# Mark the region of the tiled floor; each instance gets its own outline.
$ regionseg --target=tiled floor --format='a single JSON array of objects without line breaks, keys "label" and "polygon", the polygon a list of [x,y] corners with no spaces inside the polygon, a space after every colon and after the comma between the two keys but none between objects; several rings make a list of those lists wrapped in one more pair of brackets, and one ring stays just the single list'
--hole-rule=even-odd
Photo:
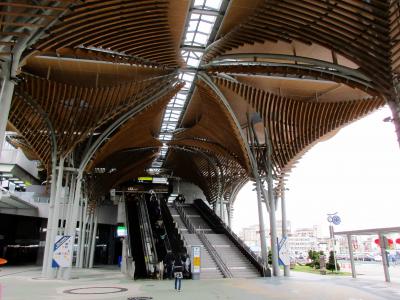
[{"label": "tiled floor", "polygon": [[[348,277],[338,278],[293,272],[291,278],[228,279],[195,281],[191,280],[183,280],[183,290],[179,293],[173,289],[173,281],[154,281],[148,280],[132,281],[124,277],[118,270],[107,268],[97,268],[90,270],[75,270],[73,274],[75,279],[69,281],[40,279],[40,268],[31,267],[14,268],[2,268],[0,272],[1,300],[24,300],[49,299],[56,300],[61,299],[65,300],[86,299],[127,299],[133,297],[150,297],[161,300],[177,299],[202,300],[213,299],[252,300],[265,299],[272,300],[276,299],[301,300],[389,300],[400,299],[400,285],[396,283],[388,284],[381,281],[373,281],[362,279],[352,279]],[[66,293],[70,289],[70,294]]]}]

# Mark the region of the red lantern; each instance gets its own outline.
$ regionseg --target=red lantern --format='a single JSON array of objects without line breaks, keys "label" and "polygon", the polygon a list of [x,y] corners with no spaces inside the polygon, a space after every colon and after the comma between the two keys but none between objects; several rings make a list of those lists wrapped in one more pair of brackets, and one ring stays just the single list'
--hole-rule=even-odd
[{"label": "red lantern", "polygon": [[388,239],[388,245],[393,245],[393,240],[392,239]]},{"label": "red lantern", "polygon": [[397,238],[396,241],[397,244],[400,244],[400,238]]},{"label": "red lantern", "polygon": [[380,245],[380,240],[379,239],[375,239],[374,241],[376,245],[377,244],[379,247]]}]

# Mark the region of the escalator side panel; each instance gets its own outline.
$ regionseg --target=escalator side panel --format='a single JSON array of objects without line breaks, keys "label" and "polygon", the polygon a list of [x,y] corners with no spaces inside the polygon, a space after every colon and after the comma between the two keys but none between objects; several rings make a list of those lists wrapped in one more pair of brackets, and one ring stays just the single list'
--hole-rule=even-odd
[{"label": "escalator side panel", "polygon": [[135,263],[135,279],[142,278],[146,278],[147,274],[144,257],[143,247],[140,230],[140,224],[138,210],[138,206],[136,205],[136,201],[127,201],[127,206],[128,224],[129,228],[128,230],[132,256]]}]

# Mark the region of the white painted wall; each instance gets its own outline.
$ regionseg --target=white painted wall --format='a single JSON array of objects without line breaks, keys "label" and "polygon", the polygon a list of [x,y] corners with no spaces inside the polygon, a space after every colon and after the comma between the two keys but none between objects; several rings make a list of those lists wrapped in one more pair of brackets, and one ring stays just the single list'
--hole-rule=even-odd
[{"label": "white painted wall", "polygon": [[205,200],[206,198],[202,190],[196,185],[192,183],[184,181],[180,181],[174,180],[173,185],[173,193],[176,194],[180,193],[184,195],[186,200],[186,203],[191,203],[196,199],[201,199]]}]

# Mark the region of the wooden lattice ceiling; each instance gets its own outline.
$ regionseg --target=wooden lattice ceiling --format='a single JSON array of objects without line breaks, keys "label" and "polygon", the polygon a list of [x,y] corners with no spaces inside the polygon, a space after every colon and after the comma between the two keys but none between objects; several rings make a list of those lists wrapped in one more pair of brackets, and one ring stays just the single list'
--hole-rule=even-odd
[{"label": "wooden lattice ceiling", "polygon": [[[320,140],[335,133],[339,129],[388,103],[400,110],[399,98],[393,97],[400,61],[400,7],[397,0],[360,0],[278,0],[232,0],[221,24],[205,53],[199,70],[209,76],[227,99],[234,115],[230,114],[215,92],[200,78],[195,79],[196,87],[182,119],[169,145],[170,150],[164,167],[201,187],[211,203],[221,197],[229,201],[252,175],[245,141],[239,131],[247,137],[249,113],[258,113],[271,138],[273,150],[272,159],[276,178],[283,179],[302,155]],[[133,176],[144,174],[162,145],[156,138],[160,127],[162,114],[168,102],[181,87],[176,75],[179,68],[184,68],[180,47],[190,4],[188,0],[159,0],[137,1],[122,0],[42,1],[15,0],[0,3],[0,59],[10,59],[17,44],[28,39],[21,61],[9,119],[9,127],[20,134],[12,143],[21,147],[32,157],[39,158],[49,169],[52,143],[50,132],[55,133],[58,155],[73,153],[77,147],[88,142],[88,137],[99,134],[123,114],[137,108],[162,89],[165,93],[131,119],[126,121],[99,149],[87,167],[87,173],[102,167],[114,172],[97,175],[99,185],[107,189]],[[258,160],[266,151],[263,145],[256,150]],[[394,113],[395,123],[400,118]]]}]

